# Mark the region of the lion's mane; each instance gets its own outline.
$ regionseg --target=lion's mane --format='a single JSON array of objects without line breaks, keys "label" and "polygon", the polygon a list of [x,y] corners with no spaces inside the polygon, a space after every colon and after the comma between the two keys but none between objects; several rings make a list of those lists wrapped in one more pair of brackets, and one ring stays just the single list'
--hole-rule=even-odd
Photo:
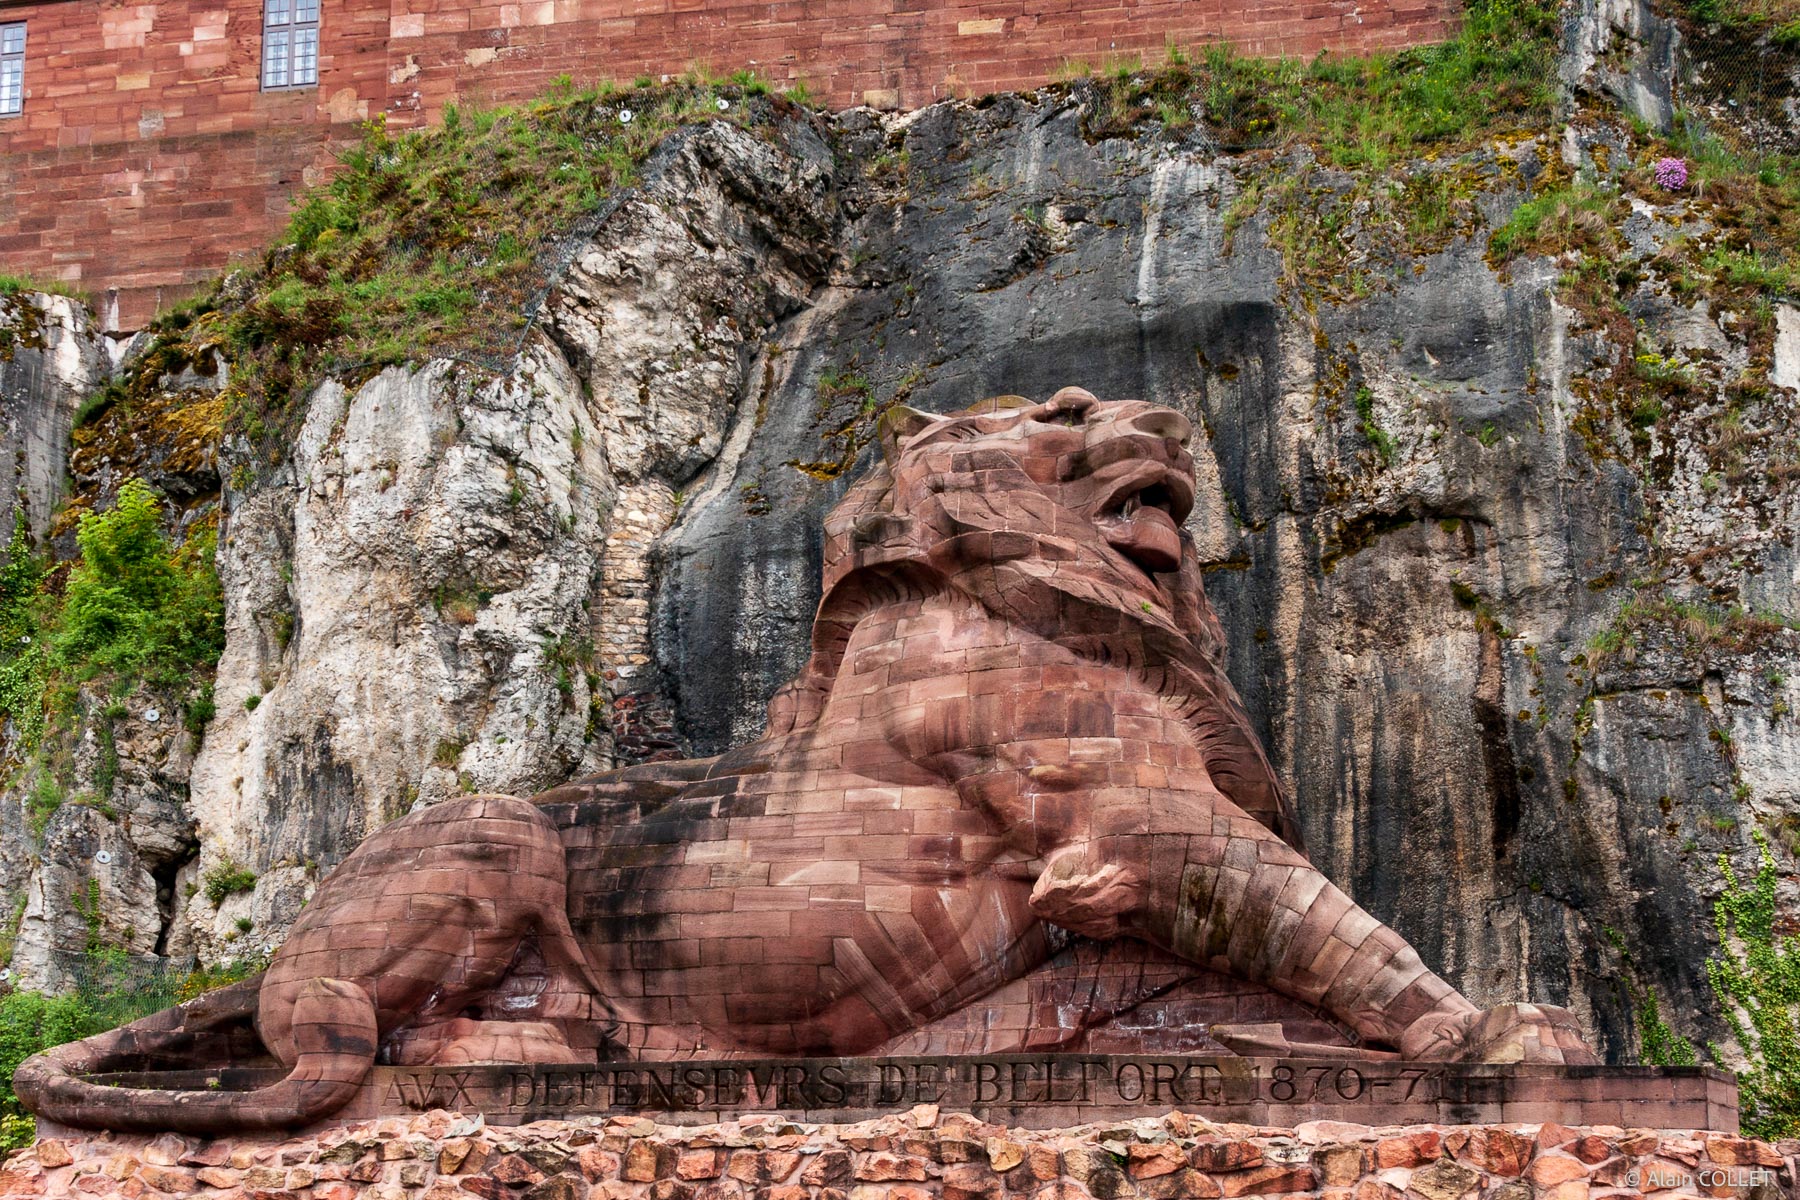
[{"label": "lion's mane", "polygon": [[1193,539],[1183,530],[1180,564],[1152,580],[1111,547],[1095,523],[1059,503],[1049,487],[1034,480],[1020,460],[1019,428],[1036,406],[1020,396],[1003,396],[936,418],[912,412],[882,420],[882,455],[824,519],[823,596],[814,623],[810,658],[796,678],[770,701],[769,737],[795,733],[817,723],[853,632],[864,615],[893,602],[956,590],[996,617],[1059,644],[1086,660],[1130,670],[1163,697],[1194,734],[1216,787],[1298,850],[1302,837],[1283,790],[1224,670],[1225,634],[1205,596]]}]

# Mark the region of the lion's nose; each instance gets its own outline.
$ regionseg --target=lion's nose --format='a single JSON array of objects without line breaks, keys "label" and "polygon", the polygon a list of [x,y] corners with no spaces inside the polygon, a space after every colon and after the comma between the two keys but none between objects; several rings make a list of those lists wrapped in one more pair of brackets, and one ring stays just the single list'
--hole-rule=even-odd
[{"label": "lion's nose", "polygon": [[1175,440],[1183,446],[1188,446],[1192,433],[1191,423],[1179,413],[1164,407],[1147,407],[1145,410],[1122,419],[1119,423],[1124,429],[1160,438]]}]

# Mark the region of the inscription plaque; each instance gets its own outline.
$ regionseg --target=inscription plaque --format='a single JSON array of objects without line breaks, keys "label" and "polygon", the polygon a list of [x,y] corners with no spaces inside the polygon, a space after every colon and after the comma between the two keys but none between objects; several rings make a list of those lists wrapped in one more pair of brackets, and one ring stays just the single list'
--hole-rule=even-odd
[{"label": "inscription plaque", "polygon": [[1736,1128],[1736,1091],[1730,1076],[1713,1068],[1590,1067],[1172,1056],[1001,1055],[997,1056],[741,1060],[377,1068],[341,1117],[366,1117],[445,1109],[484,1113],[492,1123],[513,1124],[551,1117],[643,1114],[667,1123],[706,1123],[751,1113],[780,1113],[807,1121],[855,1121],[928,1103],[1009,1125],[1041,1129],[1180,1110],[1216,1121],[1279,1125],[1327,1118],[1373,1125],[1435,1121],[1466,1123],[1556,1120],[1566,1123],[1668,1128]]}]

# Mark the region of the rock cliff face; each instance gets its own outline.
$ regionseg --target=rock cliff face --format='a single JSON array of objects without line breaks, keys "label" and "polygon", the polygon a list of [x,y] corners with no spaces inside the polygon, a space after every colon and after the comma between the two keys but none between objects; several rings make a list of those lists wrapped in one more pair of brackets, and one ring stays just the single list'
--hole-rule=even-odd
[{"label": "rock cliff face", "polygon": [[229,634],[215,689],[219,710],[193,768],[191,809],[201,829],[201,872],[227,860],[253,865],[258,887],[214,907],[201,896],[187,910],[204,952],[224,955],[240,917],[275,933],[290,923],[315,879],[374,827],[414,806],[472,790],[530,794],[611,763],[613,706],[647,662],[647,552],[674,510],[673,494],[722,446],[744,377],[744,345],[805,299],[823,268],[829,218],[829,150],[808,125],[777,146],[721,124],[682,137],[578,255],[520,364],[498,377],[444,362],[386,371],[353,390],[330,384],[314,397],[293,452],[275,479],[228,499],[230,535],[221,556]]},{"label": "rock cliff face", "polygon": [[[1481,1004],[1534,998],[1573,1006],[1614,1058],[1636,1052],[1629,989],[1654,986],[1686,1031],[1701,1031],[1718,853],[1753,862],[1752,831],[1768,830],[1784,859],[1800,822],[1800,634],[1795,634],[1798,314],[1784,306],[1760,323],[1721,298],[1679,291],[1647,264],[1707,220],[1683,201],[1628,203],[1612,307],[1600,311],[1560,282],[1570,262],[1492,255],[1488,235],[1544,175],[1619,176],[1621,131],[1605,113],[1577,111],[1564,131],[1410,169],[1404,180],[1454,184],[1454,219],[1426,236],[1397,235],[1342,176],[1297,151],[1221,154],[1198,133],[1099,137],[1101,90],[1076,88],[884,115],[789,120],[769,139],[720,123],[677,136],[577,253],[514,369],[497,375],[445,360],[319,389],[284,465],[224,491],[220,560],[228,628],[212,720],[196,740],[134,699],[114,729],[135,787],[128,819],[67,805],[33,842],[11,804],[0,882],[30,899],[13,965],[31,983],[58,985],[52,951],[79,947],[90,926],[64,898],[103,878],[106,927],[133,950],[222,958],[277,941],[319,875],[384,819],[464,790],[532,792],[580,773],[670,750],[713,752],[759,731],[764,700],[802,663],[818,582],[819,517],[867,463],[876,414],[896,400],[939,412],[1000,392],[1045,396],[1064,384],[1176,406],[1204,430],[1193,532],[1232,642],[1231,673],[1296,799],[1314,861]],[[1673,33],[1636,10],[1589,15],[1575,38],[1611,92],[1654,121],[1666,106]],[[56,374],[0,378],[38,422],[99,360],[68,349]],[[1649,420],[1619,400],[1621,375],[1641,353],[1672,364],[1681,384]],[[33,504],[60,470],[55,429],[8,440]],[[1293,197],[1343,216],[1311,259],[1294,242]],[[213,902],[198,883],[239,865],[256,885]]]},{"label": "rock cliff face", "polygon": [[17,507],[22,504],[32,532],[42,535],[63,492],[72,422],[82,399],[100,386],[110,368],[90,312],[79,302],[62,296],[28,293],[0,296],[0,448],[0,519],[10,537]]}]

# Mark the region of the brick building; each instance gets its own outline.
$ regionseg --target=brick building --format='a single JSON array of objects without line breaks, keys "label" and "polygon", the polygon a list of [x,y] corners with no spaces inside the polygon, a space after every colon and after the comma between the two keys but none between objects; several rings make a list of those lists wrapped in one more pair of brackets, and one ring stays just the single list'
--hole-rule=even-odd
[{"label": "brick building", "polygon": [[381,114],[398,127],[428,121],[449,101],[480,103],[529,96],[565,72],[578,79],[674,74],[699,63],[723,72],[750,65],[775,83],[801,78],[833,105],[918,106],[943,97],[1036,86],[1069,60],[1161,54],[1168,43],[1228,38],[1248,53],[1292,55],[1415,44],[1442,37],[1452,0],[144,0],[0,0],[0,270],[65,280],[89,291],[111,328],[130,328],[265,241],[280,227],[293,191],[320,178],[362,120]]}]

